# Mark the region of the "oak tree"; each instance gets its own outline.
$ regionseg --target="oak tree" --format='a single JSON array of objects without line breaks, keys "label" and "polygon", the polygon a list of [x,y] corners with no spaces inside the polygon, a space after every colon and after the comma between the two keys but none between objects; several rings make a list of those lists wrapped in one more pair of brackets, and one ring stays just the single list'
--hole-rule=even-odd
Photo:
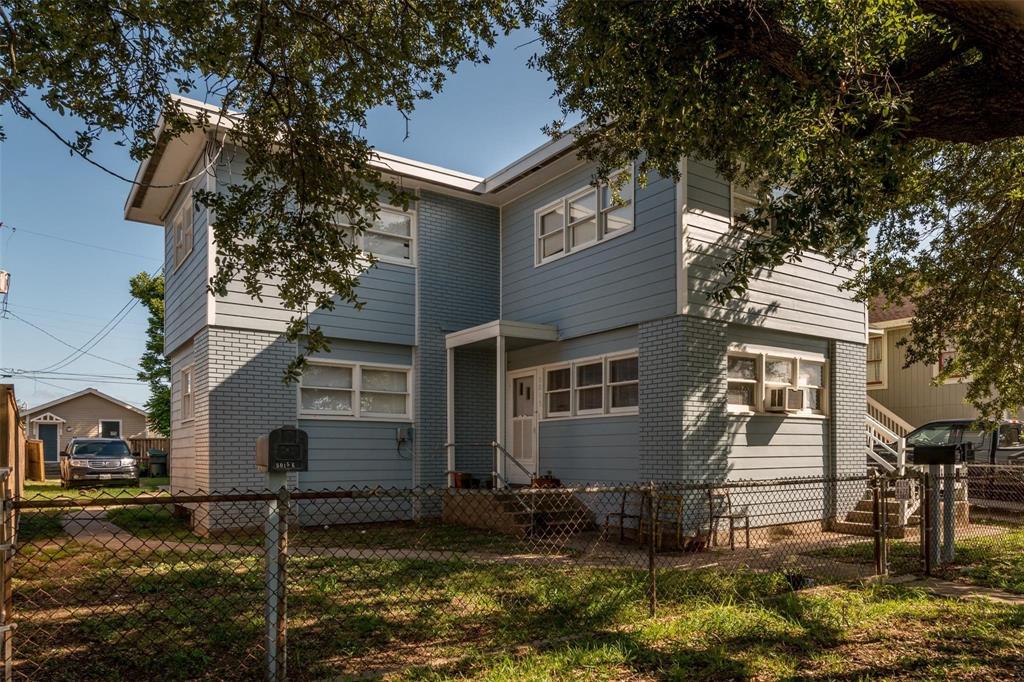
[{"label": "oak tree", "polygon": [[906,353],[907,363],[935,363],[948,348],[957,351],[937,380],[955,376],[970,377],[969,400],[991,419],[1024,406],[1024,142],[1024,10],[1014,1],[902,0],[683,0],[656,2],[604,2],[600,0],[563,0],[539,23],[545,49],[534,62],[552,74],[563,111],[584,120],[576,129],[583,152],[606,171],[641,155],[644,167],[677,177],[677,159],[689,156],[713,161],[725,178],[755,187],[761,204],[736,227],[749,236],[727,267],[728,278],[716,295],[723,299],[742,293],[751,277],[815,249],[842,265],[866,264],[855,283],[861,295],[917,304]]}]

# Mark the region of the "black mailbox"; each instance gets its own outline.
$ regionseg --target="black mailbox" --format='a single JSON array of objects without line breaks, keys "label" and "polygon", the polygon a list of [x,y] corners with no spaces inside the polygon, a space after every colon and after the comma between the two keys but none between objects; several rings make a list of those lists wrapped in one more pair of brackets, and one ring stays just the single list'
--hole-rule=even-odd
[{"label": "black mailbox", "polygon": [[258,437],[256,444],[256,466],[259,471],[272,473],[280,473],[304,471],[308,471],[308,436],[306,432],[291,426],[285,426],[274,430],[268,435]]},{"label": "black mailbox", "polygon": [[951,465],[956,463],[958,450],[957,445],[915,445],[913,453],[913,463],[919,465],[923,464],[928,465]]}]

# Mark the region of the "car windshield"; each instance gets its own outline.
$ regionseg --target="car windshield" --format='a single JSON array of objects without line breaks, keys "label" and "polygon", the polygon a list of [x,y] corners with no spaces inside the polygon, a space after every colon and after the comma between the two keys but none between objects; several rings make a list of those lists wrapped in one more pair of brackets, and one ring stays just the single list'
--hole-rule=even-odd
[{"label": "car windshield", "polygon": [[97,442],[87,442],[75,444],[73,454],[77,456],[81,455],[101,457],[120,457],[130,455],[130,451],[127,445],[121,441],[101,441]]},{"label": "car windshield", "polygon": [[913,432],[907,436],[907,444],[912,446],[921,445],[943,445],[958,444],[964,429],[962,424],[954,423],[938,423],[934,424],[928,424]]}]

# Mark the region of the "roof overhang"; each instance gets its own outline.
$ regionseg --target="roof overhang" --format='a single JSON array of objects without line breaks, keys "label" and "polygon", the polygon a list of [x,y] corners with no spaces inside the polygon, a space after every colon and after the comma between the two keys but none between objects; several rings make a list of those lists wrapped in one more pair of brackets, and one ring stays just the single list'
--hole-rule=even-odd
[{"label": "roof overhang", "polygon": [[123,408],[134,412],[142,416],[147,416],[146,411],[135,406],[106,394],[92,387],[88,387],[79,391],[34,407],[27,410],[23,413],[28,417],[42,411],[83,396],[92,395],[103,399]]},{"label": "roof overhang", "polygon": [[556,326],[505,320],[495,320],[487,323],[447,334],[445,338],[446,349],[473,347],[477,348],[494,347],[499,336],[506,339],[506,349],[510,350],[558,340],[558,331]]},{"label": "roof overhang", "polygon": [[912,326],[911,325],[913,318],[911,317],[906,317],[897,319],[873,322],[870,323],[871,328],[879,330],[892,329]]},{"label": "roof overhang", "polygon": [[[485,178],[376,150],[370,164],[383,174],[401,181],[403,187],[470,197],[483,203],[500,205],[583,163],[576,153],[576,139],[572,134],[566,134],[539,147]],[[153,133],[156,143],[153,153],[138,166],[132,187],[124,207],[124,215],[127,220],[156,225],[163,223],[183,181],[198,159],[210,138],[228,139],[240,115],[233,113],[225,114],[215,105],[176,95],[174,99],[186,114],[195,120],[195,127],[190,131],[175,137],[166,132],[166,120],[161,116]]]}]

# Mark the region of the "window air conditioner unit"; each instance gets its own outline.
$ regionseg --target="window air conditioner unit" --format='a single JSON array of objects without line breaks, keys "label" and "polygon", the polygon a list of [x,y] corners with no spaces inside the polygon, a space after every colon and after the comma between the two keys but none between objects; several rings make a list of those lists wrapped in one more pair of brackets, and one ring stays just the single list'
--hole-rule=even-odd
[{"label": "window air conditioner unit", "polygon": [[805,395],[802,389],[788,388],[777,388],[768,390],[768,396],[766,410],[772,412],[795,412],[803,409]]}]

